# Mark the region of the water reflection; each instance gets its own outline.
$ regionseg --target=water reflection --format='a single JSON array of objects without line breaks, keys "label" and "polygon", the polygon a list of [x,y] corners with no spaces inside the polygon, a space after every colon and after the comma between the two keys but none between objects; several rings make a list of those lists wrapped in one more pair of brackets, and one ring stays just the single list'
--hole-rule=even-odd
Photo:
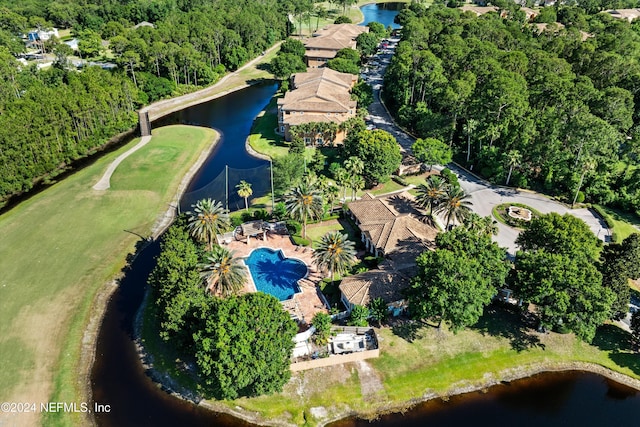
[{"label": "water reflection", "polygon": [[[333,423],[330,427],[397,427],[440,426],[455,427],[516,425],[520,427],[532,427],[603,426],[617,423],[634,424],[630,420],[634,419],[640,406],[640,396],[637,391],[594,374],[575,372],[566,373],[548,373],[491,388],[488,393],[478,392],[460,396],[453,396],[447,401],[437,400],[424,403],[403,415],[387,415],[371,423],[367,421],[350,419]],[[618,397],[612,399],[612,393]]]}]

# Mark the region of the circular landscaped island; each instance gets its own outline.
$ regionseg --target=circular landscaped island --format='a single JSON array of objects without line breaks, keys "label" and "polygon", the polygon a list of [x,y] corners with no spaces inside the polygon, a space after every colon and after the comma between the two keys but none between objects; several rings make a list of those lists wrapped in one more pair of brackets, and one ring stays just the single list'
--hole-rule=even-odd
[{"label": "circular landscaped island", "polygon": [[504,203],[493,208],[492,213],[495,218],[500,222],[511,227],[522,229],[527,227],[529,222],[533,219],[541,216],[541,213],[526,205],[517,203]]}]

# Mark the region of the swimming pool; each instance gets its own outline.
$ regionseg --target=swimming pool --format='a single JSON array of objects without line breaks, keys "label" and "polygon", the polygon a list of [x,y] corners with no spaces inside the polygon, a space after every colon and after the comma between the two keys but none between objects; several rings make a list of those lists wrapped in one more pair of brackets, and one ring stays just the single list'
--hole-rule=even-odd
[{"label": "swimming pool", "polygon": [[257,290],[274,296],[282,301],[292,298],[295,293],[301,292],[299,287],[297,281],[303,278],[307,275],[307,268],[306,264],[298,260],[285,257],[281,250],[274,250],[267,248],[259,248],[252,251],[250,255],[244,261],[248,267]]}]

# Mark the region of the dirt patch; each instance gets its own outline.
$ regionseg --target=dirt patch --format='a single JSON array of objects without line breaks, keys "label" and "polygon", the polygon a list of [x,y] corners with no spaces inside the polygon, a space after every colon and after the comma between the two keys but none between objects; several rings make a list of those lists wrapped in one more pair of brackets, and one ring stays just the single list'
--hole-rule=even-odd
[{"label": "dirt patch", "polygon": [[358,371],[358,375],[360,380],[362,397],[365,401],[378,400],[383,400],[386,395],[382,382],[376,371],[365,361],[359,361],[355,364]]}]

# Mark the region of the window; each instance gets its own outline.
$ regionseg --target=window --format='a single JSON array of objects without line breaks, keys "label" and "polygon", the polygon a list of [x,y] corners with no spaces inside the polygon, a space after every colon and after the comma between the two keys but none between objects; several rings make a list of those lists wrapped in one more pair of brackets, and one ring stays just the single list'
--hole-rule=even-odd
[{"label": "window", "polygon": [[304,143],[307,144],[311,144],[311,138],[309,137],[304,137]]},{"label": "window", "polygon": [[285,133],[285,127],[283,124],[280,128],[280,132],[283,133]]},{"label": "window", "polygon": [[316,140],[316,144],[318,145],[322,145],[323,143],[323,138],[317,138]]},{"label": "window", "polygon": [[301,110],[300,115],[303,115],[304,113],[304,111],[302,111]]}]

